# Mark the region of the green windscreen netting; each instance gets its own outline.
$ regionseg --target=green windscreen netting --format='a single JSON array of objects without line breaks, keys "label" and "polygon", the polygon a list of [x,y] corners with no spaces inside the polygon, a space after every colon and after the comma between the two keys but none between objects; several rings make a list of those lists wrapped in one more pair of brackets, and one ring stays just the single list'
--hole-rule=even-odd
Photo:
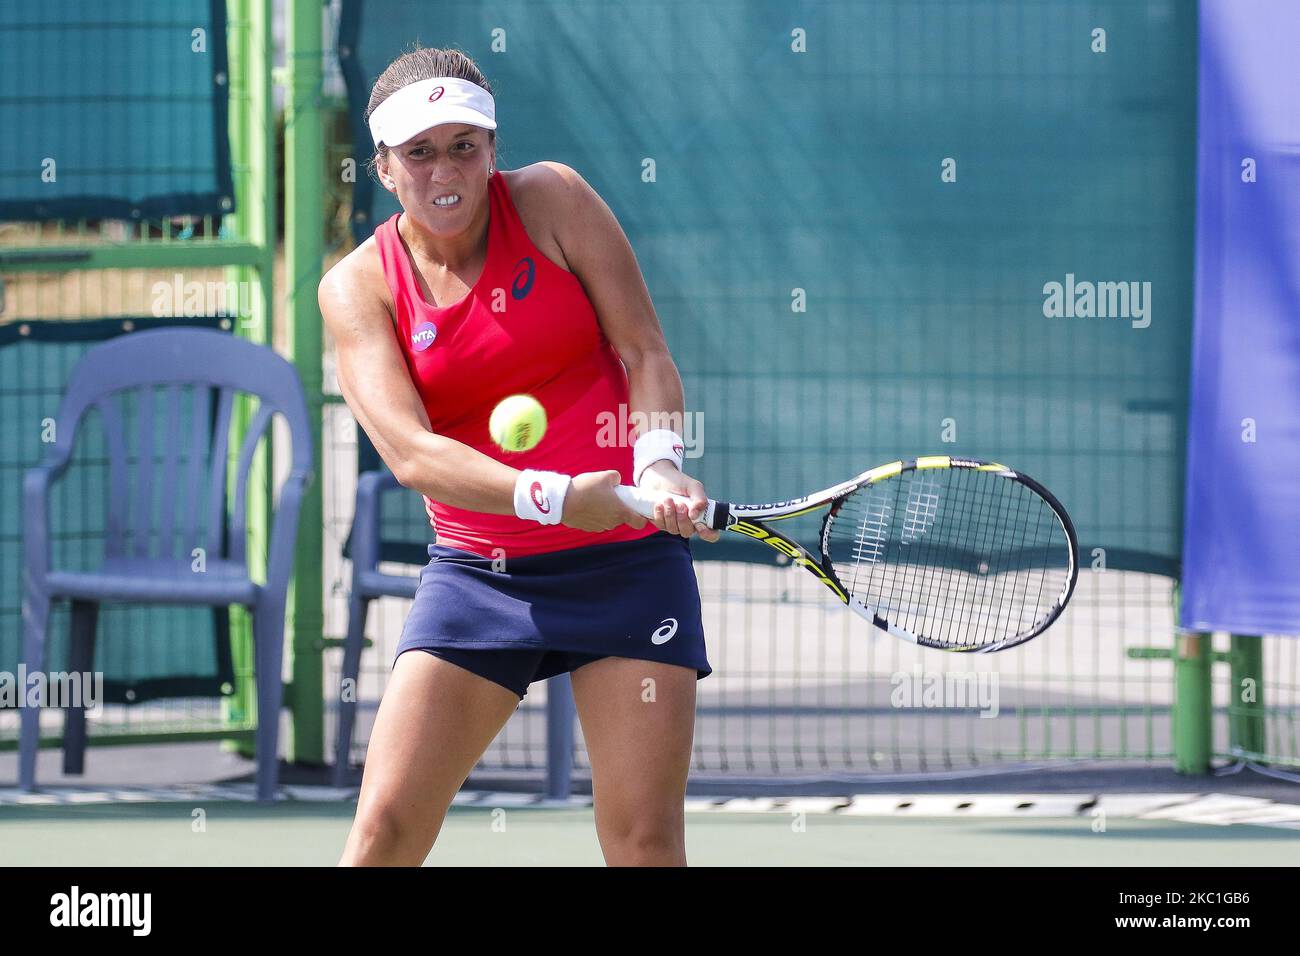
[{"label": "green windscreen netting", "polygon": [[137,0],[105,3],[94,0],[43,0],[37,3],[0,2],[0,163],[0,220],[35,220],[109,217],[136,220],[172,215],[222,215],[234,209],[227,122],[226,0]]},{"label": "green windscreen netting", "polygon": [[[829,485],[882,462],[924,454],[955,454],[997,460],[1035,476],[1055,492],[1076,521],[1085,565],[1100,546],[1110,567],[1175,573],[1179,549],[1191,307],[1195,88],[1195,12],[1193,3],[1121,0],[798,2],[497,3],[346,0],[339,39],[359,157],[370,153],[361,115],[373,78],[410,43],[461,47],[483,67],[496,93],[499,165],[507,170],[550,159],[575,167],[611,206],[632,242],[687,390],[689,470],[718,498],[779,500]],[[389,195],[365,182],[357,189],[361,237],[397,209]],[[696,557],[769,558],[739,541],[733,547],[695,547]],[[409,505],[414,530],[424,523],[418,499]]]}]

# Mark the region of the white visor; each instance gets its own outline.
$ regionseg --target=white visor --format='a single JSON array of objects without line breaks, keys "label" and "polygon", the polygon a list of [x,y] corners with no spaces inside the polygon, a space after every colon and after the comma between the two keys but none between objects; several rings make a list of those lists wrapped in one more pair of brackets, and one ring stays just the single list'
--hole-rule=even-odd
[{"label": "white visor", "polygon": [[415,82],[402,88],[385,99],[371,114],[369,125],[375,145],[398,146],[431,127],[449,123],[462,123],[492,130],[496,129],[494,97],[477,84],[458,78],[440,77]]}]

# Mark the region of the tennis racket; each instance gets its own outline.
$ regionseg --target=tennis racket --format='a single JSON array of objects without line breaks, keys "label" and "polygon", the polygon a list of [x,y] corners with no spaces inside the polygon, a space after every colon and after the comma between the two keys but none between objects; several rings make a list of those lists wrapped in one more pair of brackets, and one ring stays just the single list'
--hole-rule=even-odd
[{"label": "tennis racket", "polygon": [[[1077,542],[1072,522],[1056,498],[1038,482],[1003,465],[947,456],[927,456],[883,465],[822,491],[790,500],[763,504],[740,504],[711,500],[696,525],[733,532],[767,544],[813,574],[844,604],[882,630],[923,647],[966,652],[998,652],[1038,636],[1059,617],[1073,593],[1078,571]],[[820,554],[815,554],[767,524],[829,507],[821,525]],[[665,494],[621,485],[616,491],[627,505],[648,518]]]}]

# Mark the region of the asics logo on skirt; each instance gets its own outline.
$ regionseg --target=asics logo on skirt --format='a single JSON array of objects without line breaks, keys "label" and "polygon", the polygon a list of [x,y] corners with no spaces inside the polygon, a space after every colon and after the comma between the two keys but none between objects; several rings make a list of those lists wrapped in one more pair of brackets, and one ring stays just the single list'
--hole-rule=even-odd
[{"label": "asics logo on skirt", "polygon": [[550,510],[549,502],[542,492],[542,483],[534,481],[530,487],[530,496],[534,504],[542,514],[549,514]]},{"label": "asics logo on skirt", "polygon": [[651,643],[655,645],[661,645],[667,643],[676,633],[678,626],[678,621],[674,618],[666,618],[661,624],[651,635]]}]

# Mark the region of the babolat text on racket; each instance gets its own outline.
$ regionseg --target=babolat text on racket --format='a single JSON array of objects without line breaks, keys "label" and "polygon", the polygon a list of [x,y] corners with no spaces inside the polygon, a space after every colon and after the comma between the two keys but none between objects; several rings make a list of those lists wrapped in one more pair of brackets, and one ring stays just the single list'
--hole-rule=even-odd
[{"label": "babolat text on racket", "polygon": [[[882,465],[825,490],[786,501],[747,505],[711,500],[696,525],[744,535],[772,547],[817,577],[840,601],[885,632],[922,646],[953,651],[993,652],[1007,649],[1039,635],[1059,617],[1073,593],[1078,571],[1077,542],[1072,522],[1056,498],[1038,482],[1001,464],[944,456],[928,456]],[[819,556],[767,524],[828,507],[820,533]],[[686,503],[688,499],[621,485],[617,490],[625,504],[647,517],[653,517],[655,504],[668,496]]]}]

